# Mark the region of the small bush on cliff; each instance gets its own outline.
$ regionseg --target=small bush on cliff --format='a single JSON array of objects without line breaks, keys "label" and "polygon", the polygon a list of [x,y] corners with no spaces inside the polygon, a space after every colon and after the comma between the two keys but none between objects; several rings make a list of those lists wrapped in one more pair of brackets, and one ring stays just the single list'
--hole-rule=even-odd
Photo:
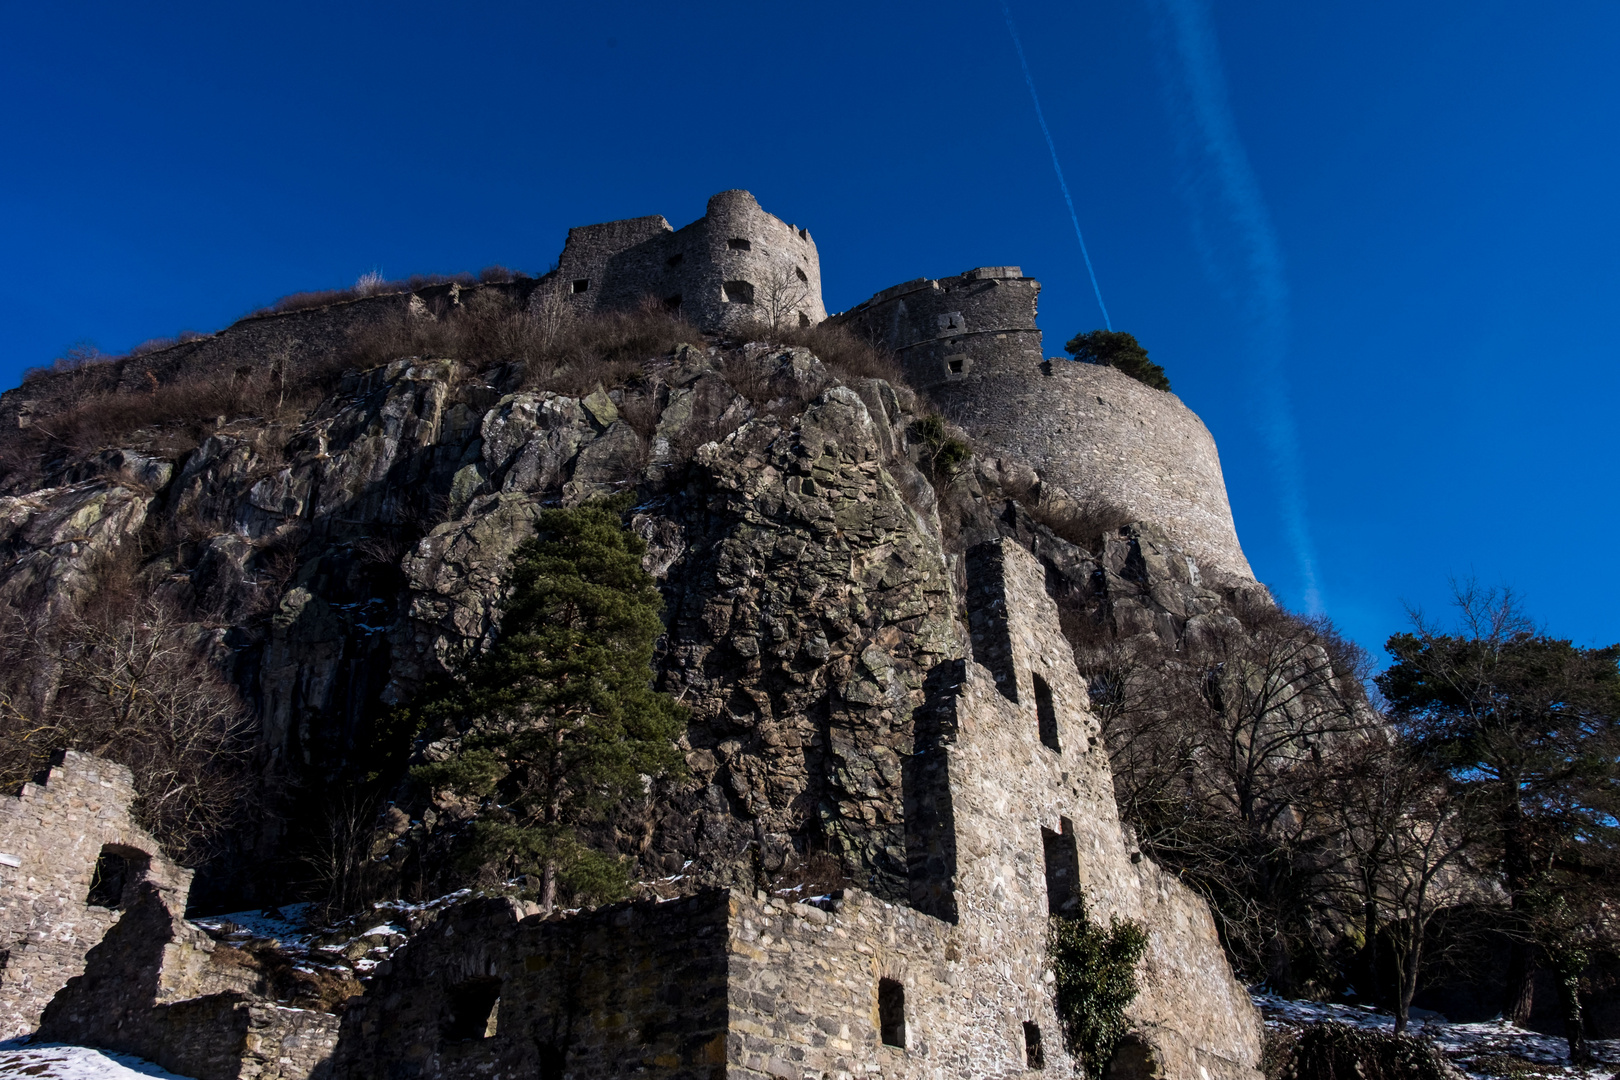
[{"label": "small bush on cliff", "polygon": [[442,689],[430,692],[414,708],[419,718],[443,736],[461,732],[459,748],[445,760],[416,767],[411,775],[424,786],[477,802],[478,814],[465,835],[468,862],[509,875],[534,872],[542,878],[541,902],[549,911],[563,888],[575,901],[615,899],[626,890],[622,863],[583,844],[578,829],[604,818],[652,779],[678,772],[682,763],[672,742],[682,729],[683,709],[651,687],[653,646],[660,633],[660,595],[640,563],[646,544],[621,523],[629,500],[622,498],[541,514],[537,536],[518,549],[498,642]]},{"label": "small bush on cliff", "polygon": [[1069,1052],[1081,1059],[1087,1077],[1101,1078],[1130,1026],[1124,1012],[1139,992],[1135,972],[1147,945],[1147,932],[1138,922],[1111,917],[1107,930],[1089,920],[1083,905],[1077,918],[1054,917],[1049,920],[1048,956],[1055,978],[1056,1009]]},{"label": "small bush on cliff", "polygon": [[1065,350],[1078,361],[1110,366],[1154,389],[1170,392],[1171,385],[1162,367],[1148,359],[1147,352],[1132,334],[1107,330],[1096,330],[1079,334],[1066,343]]},{"label": "small bush on cliff", "polygon": [[950,435],[946,422],[941,416],[934,414],[919,419],[912,426],[912,434],[918,441],[920,452],[920,463],[931,479],[937,483],[949,480],[972,453],[966,442]]}]

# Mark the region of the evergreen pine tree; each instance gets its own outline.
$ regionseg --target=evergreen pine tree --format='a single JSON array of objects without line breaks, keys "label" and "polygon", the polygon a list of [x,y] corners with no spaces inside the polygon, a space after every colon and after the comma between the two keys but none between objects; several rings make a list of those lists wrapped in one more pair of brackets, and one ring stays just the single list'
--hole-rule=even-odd
[{"label": "evergreen pine tree", "polygon": [[1095,330],[1088,333],[1079,334],[1066,343],[1065,350],[1078,361],[1114,367],[1123,373],[1152,388],[1169,392],[1171,385],[1162,367],[1149,359],[1146,349],[1129,333],[1106,330]]},{"label": "evergreen pine tree", "polygon": [[678,773],[683,765],[673,742],[683,726],[684,709],[651,687],[653,647],[660,633],[661,596],[640,563],[646,544],[621,523],[629,499],[625,497],[568,509],[542,511],[536,536],[517,551],[498,641],[441,688],[427,692],[414,710],[428,728],[463,732],[457,751],[450,758],[411,770],[418,783],[478,800],[479,812],[465,835],[465,856],[472,865],[539,874],[543,882],[540,900],[548,912],[557,903],[560,885],[576,900],[606,901],[623,895],[627,881],[621,861],[587,847],[578,834],[582,825],[599,822],[652,779]]}]

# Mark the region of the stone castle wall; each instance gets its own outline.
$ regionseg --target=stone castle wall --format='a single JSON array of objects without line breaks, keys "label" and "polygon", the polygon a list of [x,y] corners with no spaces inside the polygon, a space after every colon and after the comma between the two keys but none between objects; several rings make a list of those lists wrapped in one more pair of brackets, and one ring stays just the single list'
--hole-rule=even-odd
[{"label": "stone castle wall", "polygon": [[32,1032],[51,997],[84,968],[86,954],[119,918],[119,910],[144,883],[178,897],[183,905],[192,874],[164,858],[156,842],[133,822],[129,814],[135,795],[129,770],[70,750],[41,783],[26,783],[17,796],[0,795],[0,1040]]},{"label": "stone castle wall", "polygon": [[650,299],[680,313],[701,329],[717,331],[760,319],[796,326],[812,326],[827,317],[821,298],[819,255],[808,231],[789,224],[762,210],[750,193],[734,189],[711,197],[705,216],[675,232],[661,215],[571,228],[556,270],[545,278],[531,305],[560,301],[573,314],[632,309]]},{"label": "stone castle wall", "polygon": [[1128,519],[1150,521],[1212,569],[1252,580],[1253,574],[1238,542],[1214,440],[1199,418],[1173,394],[1153,390],[1109,368],[1058,359],[1042,361],[1042,337],[1035,324],[1039,286],[1016,267],[986,267],[941,280],[922,279],[889,288],[833,320],[895,351],[912,386],[928,394],[949,418],[985,449],[1018,458],[1083,503],[1121,510]]}]

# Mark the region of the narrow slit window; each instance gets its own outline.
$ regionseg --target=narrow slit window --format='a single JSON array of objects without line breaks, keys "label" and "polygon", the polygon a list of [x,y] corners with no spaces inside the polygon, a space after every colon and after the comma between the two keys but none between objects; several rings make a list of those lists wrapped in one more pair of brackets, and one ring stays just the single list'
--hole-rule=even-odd
[{"label": "narrow slit window", "polygon": [[1079,864],[1074,825],[1068,818],[1060,818],[1060,832],[1053,832],[1045,828],[1041,828],[1049,911],[1052,916],[1075,917],[1080,913]]},{"label": "narrow slit window", "polygon": [[884,1045],[902,1048],[906,1047],[906,1033],[904,987],[898,980],[884,978],[879,980],[878,997],[881,1040]]},{"label": "narrow slit window", "polygon": [[1056,752],[1061,753],[1057,721],[1052,693],[1048,683],[1037,673],[1033,679],[1039,738],[1043,745]]},{"label": "narrow slit window", "polygon": [[585,293],[588,289],[590,284],[589,279],[577,279],[572,282],[572,292],[576,294]]},{"label": "narrow slit window", "polygon": [[448,1041],[466,1041],[492,1037],[496,1033],[501,982],[499,978],[476,978],[457,984],[451,988],[447,996],[447,1013],[443,1026],[443,1036]]},{"label": "narrow slit window", "polygon": [[1032,1070],[1044,1069],[1044,1056],[1039,1025],[1032,1021],[1024,1021],[1023,1025],[1026,1062],[1026,1068]]}]

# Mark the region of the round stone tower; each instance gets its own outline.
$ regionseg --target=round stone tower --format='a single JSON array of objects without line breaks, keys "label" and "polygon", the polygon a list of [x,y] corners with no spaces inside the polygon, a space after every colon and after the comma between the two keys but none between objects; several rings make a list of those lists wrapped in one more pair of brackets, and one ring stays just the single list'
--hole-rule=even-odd
[{"label": "round stone tower", "polygon": [[1208,569],[1252,579],[1253,574],[1238,542],[1214,440],[1200,419],[1173,394],[1152,389],[1113,369],[1063,359],[1043,360],[1041,336],[1035,322],[1039,283],[1022,275],[1018,267],[984,267],[947,279],[922,279],[889,288],[832,319],[895,351],[911,385],[923,392],[984,451],[1014,456],[1077,499],[1120,509],[1133,519],[1156,524]]},{"label": "round stone tower", "polygon": [[729,190],[710,198],[705,216],[675,232],[661,215],[571,228],[557,267],[530,303],[546,303],[556,296],[575,314],[627,309],[651,300],[678,311],[702,330],[722,331],[744,323],[759,322],[777,326],[812,326],[824,319],[818,252],[809,232],[764,212],[749,191]]}]

